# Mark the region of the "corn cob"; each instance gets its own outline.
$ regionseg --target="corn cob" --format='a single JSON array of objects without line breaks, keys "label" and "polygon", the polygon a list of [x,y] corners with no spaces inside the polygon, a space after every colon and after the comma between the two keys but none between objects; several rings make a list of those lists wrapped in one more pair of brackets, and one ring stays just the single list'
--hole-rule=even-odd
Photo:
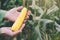
[{"label": "corn cob", "polygon": [[20,29],[22,25],[22,23],[23,23],[27,13],[27,8],[24,7],[18,17],[15,22],[12,26],[11,30],[14,31],[16,31]]}]

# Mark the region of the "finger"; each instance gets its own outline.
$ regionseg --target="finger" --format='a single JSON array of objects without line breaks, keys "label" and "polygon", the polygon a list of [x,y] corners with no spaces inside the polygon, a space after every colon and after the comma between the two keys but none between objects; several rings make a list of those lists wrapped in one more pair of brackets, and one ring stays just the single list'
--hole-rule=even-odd
[{"label": "finger", "polygon": [[27,15],[28,17],[31,13],[30,9],[27,13]]},{"label": "finger", "polygon": [[23,24],[19,31],[22,31],[25,26],[25,24]]},{"label": "finger", "polygon": [[27,14],[26,19],[29,19],[29,17],[31,13],[31,11],[28,11]]},{"label": "finger", "polygon": [[22,6],[20,6],[16,8],[16,10],[20,10],[24,7]]},{"label": "finger", "polygon": [[29,19],[29,17],[28,15],[25,19],[25,20]]},{"label": "finger", "polygon": [[28,20],[24,20],[24,24],[26,21]]}]

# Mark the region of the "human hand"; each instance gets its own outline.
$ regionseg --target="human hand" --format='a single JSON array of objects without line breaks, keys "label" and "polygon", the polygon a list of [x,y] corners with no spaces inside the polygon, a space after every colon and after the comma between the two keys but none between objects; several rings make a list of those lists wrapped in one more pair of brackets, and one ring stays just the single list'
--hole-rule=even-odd
[{"label": "human hand", "polygon": [[8,35],[13,37],[14,36],[21,32],[22,32],[23,29],[25,25],[24,23],[22,26],[18,31],[14,32],[11,30],[11,27],[4,27],[0,28],[1,34],[3,34]]},{"label": "human hand", "polygon": [[[21,13],[17,11],[19,11],[24,7],[22,6],[18,7],[17,7],[10,10],[6,12],[5,17],[5,18],[10,20],[11,21],[15,21],[19,15]],[[26,19],[28,19],[30,14],[30,11],[28,11],[27,14]]]}]

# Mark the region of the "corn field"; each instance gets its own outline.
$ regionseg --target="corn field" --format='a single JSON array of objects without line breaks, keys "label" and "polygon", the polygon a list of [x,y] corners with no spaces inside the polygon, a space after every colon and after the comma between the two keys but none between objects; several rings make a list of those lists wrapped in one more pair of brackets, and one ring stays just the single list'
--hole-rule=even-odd
[{"label": "corn field", "polygon": [[[25,24],[26,24],[25,28],[23,29],[22,33],[20,33],[17,35],[15,40],[60,40],[60,0],[0,0],[0,9],[2,10],[6,10],[7,11],[15,7],[22,6],[26,7],[27,8],[31,11],[31,13],[29,17],[29,21],[28,19]],[[7,26],[12,26],[13,22],[12,22],[8,20],[4,19],[0,25],[0,27]],[[5,40],[13,40],[13,37],[7,36],[2,36],[2,38],[1,36],[2,40],[4,39]],[[0,16],[0,18],[1,18],[1,17]]]}]

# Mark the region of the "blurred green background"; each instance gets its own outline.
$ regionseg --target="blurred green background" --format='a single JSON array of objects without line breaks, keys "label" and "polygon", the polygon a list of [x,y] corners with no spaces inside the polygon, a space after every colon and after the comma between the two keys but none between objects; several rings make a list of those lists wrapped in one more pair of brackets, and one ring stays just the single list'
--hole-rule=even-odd
[{"label": "blurred green background", "polygon": [[[6,10],[7,11],[15,7],[21,6],[25,6],[26,7],[30,10],[31,10],[31,14],[29,20],[26,21],[26,26],[23,30],[22,33],[20,33],[17,35],[15,40],[60,40],[60,0],[0,0],[0,9],[2,10]],[[13,22],[12,22],[8,20],[4,19],[0,25],[0,27],[11,26],[12,26]],[[13,40],[13,38],[9,36],[4,36],[0,37],[1,38],[3,38],[0,40]]]}]

